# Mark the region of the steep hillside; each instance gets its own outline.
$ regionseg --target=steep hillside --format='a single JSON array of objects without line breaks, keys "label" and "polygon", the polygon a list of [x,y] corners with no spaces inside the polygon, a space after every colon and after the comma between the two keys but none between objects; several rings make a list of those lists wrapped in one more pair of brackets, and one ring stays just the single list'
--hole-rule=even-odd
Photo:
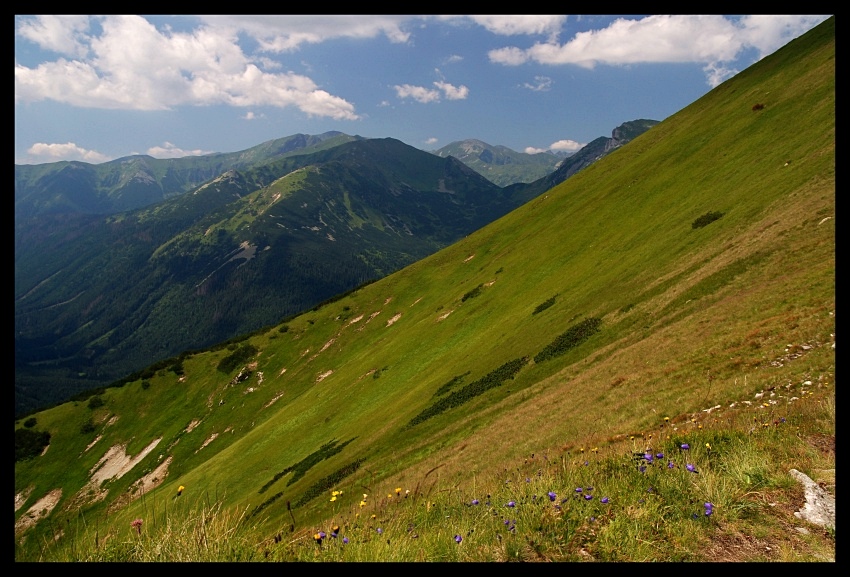
[{"label": "steep hillside", "polygon": [[[119,388],[38,413],[28,427],[27,459],[15,462],[16,560],[75,558],[75,550],[108,546],[130,559],[145,531],[160,533],[176,516],[204,528],[212,504],[251,524],[257,550],[269,555],[301,545],[306,558],[320,560],[332,547],[323,545],[319,527],[357,527],[374,559],[440,560],[537,555],[544,537],[556,559],[589,558],[594,544],[614,555],[620,542],[644,547],[631,560],[726,559],[726,550],[751,548],[764,537],[760,516],[776,519],[785,541],[743,559],[795,560],[794,539],[809,547],[815,537],[797,531],[794,513],[805,501],[787,468],[774,476],[771,461],[739,449],[757,435],[784,467],[818,469],[828,462],[829,438],[803,438],[807,424],[781,438],[786,413],[802,398],[835,385],[835,34],[833,17],[553,189],[445,249],[337,300],[227,345],[182,356]],[[564,516],[550,521],[539,504],[552,507],[545,492],[508,502],[496,501],[507,487],[527,483],[545,466],[547,474],[579,484],[560,487]],[[630,484],[629,498],[596,515],[565,516],[591,497],[589,486]],[[676,453],[676,478],[661,485],[647,481],[633,458],[649,459],[660,446]],[[455,500],[457,510],[472,510],[471,495],[481,495],[481,513],[451,537],[457,516],[434,503]],[[731,408],[746,404],[752,412],[733,435]],[[597,466],[596,453],[626,450],[623,462]],[[689,496],[671,521],[665,491]],[[413,513],[400,504],[406,488],[415,496]],[[713,470],[702,473],[688,459],[692,453]],[[449,536],[438,543],[431,537],[445,524]],[[392,535],[382,523],[407,521]],[[725,497],[710,518],[712,494]],[[723,492],[734,481],[741,490]]]},{"label": "steep hillside", "polygon": [[373,279],[380,278],[447,245],[511,210],[516,206],[500,189],[455,159],[442,159],[390,139],[356,140],[321,151],[279,157],[241,171],[231,170],[193,191],[144,209],[103,218],[77,214],[36,216],[19,225],[16,234],[16,412],[38,408],[123,377],[160,359],[213,344],[276,322]]}]

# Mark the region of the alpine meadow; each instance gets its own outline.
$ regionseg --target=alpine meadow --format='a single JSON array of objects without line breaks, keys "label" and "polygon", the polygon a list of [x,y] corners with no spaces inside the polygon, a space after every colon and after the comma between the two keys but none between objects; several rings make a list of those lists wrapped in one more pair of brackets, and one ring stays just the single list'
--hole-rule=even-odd
[{"label": "alpine meadow", "polygon": [[[613,561],[835,561],[835,20],[834,16],[604,157],[458,241],[391,274],[260,330],[153,364],[143,377],[99,389],[15,421],[15,561],[76,561]],[[809,515],[811,492],[833,509],[826,523]]]}]

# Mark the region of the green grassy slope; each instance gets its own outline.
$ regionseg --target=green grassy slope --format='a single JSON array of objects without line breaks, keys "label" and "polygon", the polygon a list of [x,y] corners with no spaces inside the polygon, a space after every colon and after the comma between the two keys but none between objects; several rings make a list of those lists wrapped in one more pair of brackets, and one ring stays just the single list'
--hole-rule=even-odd
[{"label": "green grassy slope", "polygon": [[[677,418],[747,399],[764,390],[811,380],[832,382],[835,291],[835,51],[833,18],[735,77],[638,138],[543,195],[461,241],[378,282],[245,341],[247,359],[225,374],[216,369],[222,360],[243,350],[237,344],[183,358],[181,377],[165,368],[148,380],[105,391],[100,408],[72,402],[37,414],[36,429],[51,433],[50,447],[42,456],[15,464],[15,490],[29,495],[16,513],[16,524],[32,504],[56,488],[63,489],[57,508],[33,527],[16,533],[17,559],[37,558],[36,545],[63,523],[99,523],[100,535],[122,532],[151,506],[169,506],[180,485],[184,496],[240,509],[270,535],[296,520],[298,529],[356,507],[363,492],[376,496],[392,487],[438,482],[445,487],[475,487],[477,480],[506,469],[533,452],[610,445],[656,426],[663,414]],[[125,475],[102,483],[105,498],[77,509],[95,494],[84,486],[110,446],[136,456],[158,438],[158,445]],[[163,484],[133,501],[131,483],[169,461]],[[693,227],[698,218],[714,211],[723,215],[705,226]],[[340,500],[328,501],[331,489],[344,491]],[[433,406],[435,415],[409,426]],[[91,418],[94,431],[79,430]],[[577,335],[572,328],[595,327]]]}]

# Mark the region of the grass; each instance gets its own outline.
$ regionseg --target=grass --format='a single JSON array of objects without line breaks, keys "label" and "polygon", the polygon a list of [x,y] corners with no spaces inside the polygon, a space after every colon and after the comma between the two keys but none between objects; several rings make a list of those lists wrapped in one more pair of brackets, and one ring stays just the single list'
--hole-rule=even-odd
[{"label": "grass", "polygon": [[[183,356],[181,376],[163,367],[153,374],[100,394],[103,405],[90,410],[85,402],[68,403],[37,414],[37,430],[51,434],[46,453],[15,465],[15,492],[28,495],[16,513],[17,523],[41,497],[60,488],[60,504],[33,527],[16,533],[16,561],[61,560],[96,555],[105,535],[125,545],[112,555],[142,555],[134,544],[151,533],[150,545],[190,534],[200,518],[239,528],[238,557],[277,560],[810,560],[834,557],[834,533],[804,526],[792,515],[803,494],[786,473],[792,467],[815,477],[834,467],[835,351],[834,27],[816,29],[542,196],[441,252],[314,310],[244,339],[257,353],[247,360],[248,380],[236,383],[216,369],[232,351],[220,347]],[[102,502],[79,500],[93,469],[109,448],[122,444],[134,456],[159,437],[162,442],[127,474],[104,481]],[[432,405],[479,382],[514,359],[530,359],[509,378],[406,429],[405,425]],[[554,356],[538,363],[532,359],[586,318],[601,321]],[[674,470],[652,465],[642,474],[632,456],[648,446],[676,458]],[[585,502],[572,498],[558,515],[542,498],[551,490],[560,495],[593,485],[595,499]],[[160,485],[140,497],[132,484],[170,459]],[[343,528],[349,547],[330,537],[319,547],[312,536],[336,523]],[[688,441],[698,474],[685,471],[676,445]],[[180,554],[202,561],[225,552],[206,553],[187,540]],[[690,225],[700,214],[717,210],[725,216],[698,230]],[[277,474],[299,463],[311,463],[296,482]],[[346,444],[341,452],[316,459],[330,439]],[[181,485],[186,488],[179,502],[193,505],[175,512],[171,499]],[[554,295],[558,298],[540,315],[531,312]],[[715,503],[713,515],[699,517],[705,502]],[[491,494],[490,508],[468,504]],[[341,478],[333,476],[354,462],[357,470]],[[130,531],[136,518],[143,519],[143,535]],[[83,436],[79,428],[91,418],[95,430]],[[387,496],[401,486],[408,499]],[[480,286],[476,298],[462,298]]]},{"label": "grass", "polygon": [[[147,502],[138,530],[131,525],[101,533],[91,527],[60,543],[44,543],[38,561],[282,561],[365,562],[566,561],[821,561],[835,558],[835,531],[796,521],[791,512],[799,505],[799,489],[787,472],[789,458],[803,471],[835,467],[834,452],[817,450],[807,439],[821,435],[834,435],[834,389],[827,381],[818,385],[790,387],[763,404],[738,404],[709,413],[660,418],[653,429],[596,447],[553,448],[527,456],[496,474],[458,486],[427,474],[413,487],[377,485],[373,494],[347,494],[355,489],[325,491],[330,502],[348,501],[322,523],[303,526],[294,522],[269,532],[243,511],[224,507],[222,500]],[[788,533],[791,524],[808,528],[806,533]],[[747,534],[748,548],[737,543]]]}]

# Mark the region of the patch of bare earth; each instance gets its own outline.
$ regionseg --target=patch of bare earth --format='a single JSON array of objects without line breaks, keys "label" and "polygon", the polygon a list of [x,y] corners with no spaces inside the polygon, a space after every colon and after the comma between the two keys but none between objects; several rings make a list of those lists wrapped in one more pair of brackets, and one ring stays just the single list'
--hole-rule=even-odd
[{"label": "patch of bare earth", "polygon": [[705,550],[704,561],[728,562],[768,561],[779,552],[779,544],[765,540],[741,533],[722,534],[715,537]]},{"label": "patch of bare earth", "polygon": [[42,518],[46,517],[58,503],[62,495],[62,489],[54,489],[38,501],[23,515],[15,522],[15,531],[16,535],[25,531],[36,524]]},{"label": "patch of bare earth", "polygon": [[204,448],[217,438],[218,434],[219,433],[214,433],[204,441],[204,443],[195,451],[196,455],[200,450]]},{"label": "patch of bare earth", "polygon": [[17,511],[21,508],[28,498],[35,487],[31,486],[22,491],[15,494],[15,511]]},{"label": "patch of bare earth", "polygon": [[127,492],[118,497],[109,507],[109,511],[112,512],[122,508],[140,497],[156,488],[162,484],[167,476],[168,472],[168,468],[174,458],[170,456],[151,472],[139,479],[128,488]]},{"label": "patch of bare earth", "polygon": [[451,310],[444,313],[437,318],[437,321],[441,321],[448,317],[453,311],[454,310]]},{"label": "patch of bare earth", "polygon": [[267,408],[278,400],[285,394],[282,390],[267,403],[263,406],[263,408]]},{"label": "patch of bare earth", "polygon": [[102,488],[102,484],[106,481],[120,478],[128,472],[154,449],[162,439],[158,437],[133,458],[126,454],[126,444],[119,444],[111,447],[90,471],[91,477],[89,481],[74,497],[68,505],[69,509],[104,499],[108,493],[108,489]]}]

